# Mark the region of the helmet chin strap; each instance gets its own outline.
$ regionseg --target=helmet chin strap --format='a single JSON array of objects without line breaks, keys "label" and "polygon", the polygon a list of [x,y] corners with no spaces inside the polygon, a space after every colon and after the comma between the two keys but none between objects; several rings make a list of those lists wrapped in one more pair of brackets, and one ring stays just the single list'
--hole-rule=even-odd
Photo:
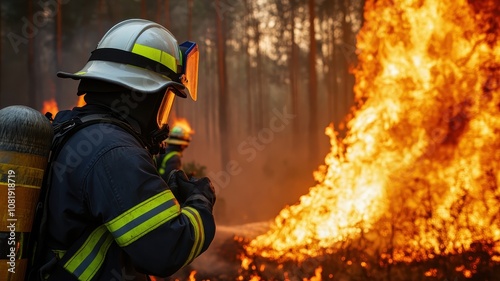
[{"label": "helmet chin strap", "polygon": [[169,127],[167,123],[160,128],[151,132],[150,137],[151,141],[149,145],[148,146],[149,152],[153,155],[165,153],[165,149],[166,149],[165,145],[163,142],[163,140],[167,139],[169,134]]}]

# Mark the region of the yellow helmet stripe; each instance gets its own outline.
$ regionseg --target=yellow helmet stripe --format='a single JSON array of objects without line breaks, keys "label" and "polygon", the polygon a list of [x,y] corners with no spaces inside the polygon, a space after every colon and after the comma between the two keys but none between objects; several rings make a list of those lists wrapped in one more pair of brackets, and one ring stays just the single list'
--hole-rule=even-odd
[{"label": "yellow helmet stripe", "polygon": [[176,73],[177,73],[177,61],[175,57],[170,54],[159,49],[154,48],[149,46],[143,45],[136,43],[131,52],[140,55],[147,58],[159,63],[165,66]]}]

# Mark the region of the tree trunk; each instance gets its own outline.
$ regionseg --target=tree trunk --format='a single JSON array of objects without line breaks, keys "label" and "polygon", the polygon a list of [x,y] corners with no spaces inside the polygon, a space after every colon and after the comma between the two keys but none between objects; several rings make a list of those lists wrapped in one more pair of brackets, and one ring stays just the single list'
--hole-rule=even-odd
[{"label": "tree trunk", "polygon": [[119,1],[108,1],[110,0],[106,1],[106,10],[107,10],[110,17],[112,23],[116,23],[122,20],[123,8]]},{"label": "tree trunk", "polygon": [[[210,110],[210,119],[211,121],[209,126],[210,128],[211,139],[213,144],[220,144],[217,138],[220,132],[217,130],[218,110],[218,102],[219,96],[215,94],[218,90],[216,84],[215,79],[209,79],[209,93],[215,93],[211,96],[209,105],[210,105],[209,112]],[[210,49],[209,64],[209,73],[216,73],[216,51],[212,48]]]},{"label": "tree trunk", "polygon": [[309,43],[310,47],[309,58],[309,91],[308,95],[309,103],[309,140],[310,158],[313,162],[317,160],[318,152],[318,122],[317,101],[318,103],[317,94],[317,81],[316,58],[316,53],[315,24],[315,0],[309,0]]},{"label": "tree trunk", "polygon": [[[188,40],[192,40],[192,24],[193,4],[193,0],[188,0],[187,3],[187,38]],[[179,102],[174,105],[174,109],[176,116],[183,118],[186,118],[187,113],[185,109],[186,108],[186,104],[181,102]]]},{"label": "tree trunk", "polygon": [[[352,21],[347,22],[347,18],[351,18],[350,1],[343,1],[340,5],[342,14],[344,15],[342,25],[342,48],[343,54],[344,68],[342,78],[342,87],[340,88],[342,96],[341,106],[342,108],[342,117],[345,123],[348,114],[353,103],[353,96],[354,76],[349,72],[349,68],[355,61],[355,37],[352,30]],[[345,129],[341,132],[341,136],[345,135]]]},{"label": "tree trunk", "polygon": [[[210,94],[206,94],[208,95],[199,98],[203,100],[204,107],[203,108],[204,112],[204,116],[203,127],[205,131],[206,140],[205,147],[213,147],[213,143],[212,128],[214,122],[212,113],[214,111],[212,101],[214,97]],[[207,44],[202,48],[200,50],[200,56],[204,57],[202,65],[201,63],[203,73],[211,73],[215,72],[212,70],[211,53],[212,53]],[[213,79],[204,79],[204,84],[200,86],[204,89],[206,89],[206,93],[214,93],[215,92],[212,87]]]},{"label": "tree trunk", "polygon": [[188,0],[188,14],[187,31],[187,36],[188,40],[192,40],[192,23],[193,7],[194,5],[193,0]]},{"label": "tree trunk", "polygon": [[[56,55],[57,61],[56,66],[57,70],[62,68],[62,18],[63,17],[62,12],[62,5],[60,1],[57,1],[56,27]],[[63,95],[61,87],[62,85],[63,84],[55,82],[55,86],[56,84],[55,94],[56,100],[58,104],[62,104],[60,103],[65,99],[65,95]],[[73,105],[76,105],[76,96],[75,99],[75,104]]]},{"label": "tree trunk", "polygon": [[347,50],[348,46],[347,42],[344,41],[344,36],[346,21],[345,22],[346,15],[346,11],[344,1],[340,1],[335,4],[336,13],[340,14],[341,16],[340,22],[338,24],[338,31],[340,35],[336,40],[335,53],[335,68],[336,76],[338,79],[336,83],[336,90],[337,92],[335,100],[335,119],[341,121],[340,133],[341,138],[344,134],[344,124],[345,119],[346,87],[348,71],[347,54],[348,54]]},{"label": "tree trunk", "polygon": [[[34,36],[28,36],[28,57],[27,61],[28,65],[28,80],[30,81],[28,89],[28,93],[29,101],[28,106],[38,110],[41,109],[42,102],[37,99],[37,95],[36,91],[38,83],[35,69],[35,59]],[[34,13],[33,0],[28,1],[28,9],[27,13],[28,19],[32,19]],[[33,30],[30,32],[34,32]]]},{"label": "tree trunk", "polygon": [[[336,81],[337,79],[335,69],[335,24],[330,24],[328,23],[325,30],[322,31],[327,35],[327,40],[323,43],[327,45],[326,49],[325,60],[324,82],[326,90],[327,100],[327,105],[326,109],[329,122],[334,122],[336,127],[338,121],[335,117],[335,109],[334,111],[335,100],[334,99],[336,94],[335,87]],[[324,2],[325,6],[323,14],[323,20],[327,22],[330,17],[334,17],[335,13],[335,7],[334,3],[330,2]]]},{"label": "tree trunk", "polygon": [[256,89],[256,104],[255,115],[256,113],[255,131],[261,130],[264,126],[264,113],[265,115],[264,108],[263,96],[262,69],[262,56],[260,48],[260,36],[261,38],[260,32],[259,23],[256,19],[253,23],[253,27],[255,32],[255,36],[254,41],[255,39],[256,53],[256,65],[255,69],[256,71],[252,77],[255,77]]},{"label": "tree trunk", "polygon": [[162,1],[160,0],[156,0],[156,8],[155,21],[160,24],[161,24],[161,19]]},{"label": "tree trunk", "polygon": [[354,49],[354,41],[352,40],[352,36],[351,21],[348,22],[347,19],[351,17],[350,6],[349,8],[350,2],[345,0],[343,2],[344,19],[343,24],[343,40],[345,44],[344,52],[346,62],[345,77],[344,87],[343,91],[344,97],[344,102],[343,106],[344,108],[344,112],[343,116],[347,116],[351,103],[351,95],[353,84],[353,77],[348,70],[352,62],[352,58]]},{"label": "tree trunk", "polygon": [[165,28],[170,29],[170,2],[169,0],[165,0],[164,3],[164,27],[167,27]]},{"label": "tree trunk", "polygon": [[[55,16],[56,10],[51,6],[46,7],[42,4],[38,3],[38,7],[39,11],[35,12],[42,18],[39,18],[40,22],[44,21],[44,24],[37,27],[36,31],[36,36],[33,36],[33,51],[32,62],[29,58],[30,67],[33,67],[32,74],[36,83],[33,88],[30,89],[34,95],[35,104],[35,108],[39,110],[42,109],[42,102],[49,100],[56,99],[56,78],[54,74],[57,72],[56,66],[57,58],[57,37],[57,25]],[[46,13],[40,11],[50,9],[50,12]],[[31,13],[33,13],[35,9],[31,9]],[[33,20],[33,17],[28,18]]]},{"label": "tree trunk", "polygon": [[141,18],[143,19],[147,19],[147,5],[146,0],[141,0]]},{"label": "tree trunk", "polygon": [[[297,116],[299,113],[299,81],[298,76],[299,64],[298,47],[296,43],[295,34],[295,26],[296,9],[297,5],[295,0],[290,0],[290,7],[291,11],[290,18],[291,28],[290,32],[291,34],[291,38],[289,68],[290,82],[291,104],[292,106],[291,110],[293,114]],[[292,145],[297,148],[301,139],[300,130],[300,126],[299,117],[292,120],[292,136],[293,141]]]},{"label": "tree trunk", "polygon": [[104,13],[103,11],[105,2],[104,4],[104,1],[106,0],[100,0],[97,2],[97,6],[98,24],[98,31],[100,36],[104,35],[104,26],[103,21]]},{"label": "tree trunk", "polygon": [[[217,40],[216,44],[217,52],[217,57],[219,89],[219,130],[220,134],[221,156],[221,162],[223,168],[229,160],[228,139],[230,135],[229,131],[228,120],[229,117],[228,112],[227,79],[225,55],[225,34],[224,17],[219,16],[216,12],[216,28]],[[220,0],[216,0],[216,7],[220,7]]]},{"label": "tree trunk", "polygon": [[[253,122],[254,124],[253,115],[253,107],[252,103],[253,101],[252,96],[253,92],[252,90],[253,86],[251,76],[252,68],[251,63],[250,46],[251,38],[249,32],[245,32],[244,47],[245,52],[246,50],[245,58],[246,56],[245,69],[246,74],[245,77],[246,87],[245,91],[246,97],[246,101],[247,123],[246,121],[247,129],[246,127],[248,133],[253,133]],[[252,2],[249,0],[245,0],[246,15],[245,16],[245,30],[248,31],[251,27],[252,15],[253,11]]]}]

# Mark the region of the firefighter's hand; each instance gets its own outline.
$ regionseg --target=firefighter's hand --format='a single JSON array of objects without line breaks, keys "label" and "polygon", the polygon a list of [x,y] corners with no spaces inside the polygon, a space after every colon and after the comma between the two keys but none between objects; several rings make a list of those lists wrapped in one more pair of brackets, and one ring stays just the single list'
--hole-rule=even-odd
[{"label": "firefighter's hand", "polygon": [[170,173],[169,178],[167,183],[172,192],[180,204],[183,204],[186,200],[191,194],[193,192],[194,186],[193,184],[189,184],[188,176],[181,170],[172,170]]},{"label": "firefighter's hand", "polygon": [[199,179],[191,178],[193,179],[189,180],[186,174],[181,170],[175,170],[170,173],[168,181],[170,188],[181,205],[202,205],[212,210],[215,203],[215,190],[213,185],[211,181],[207,177]]},{"label": "firefighter's hand", "polygon": [[191,203],[195,204],[200,203],[207,206],[211,211],[216,200],[215,190],[210,180],[206,177],[199,179],[191,178],[193,179],[188,179],[187,175],[181,170],[175,170],[170,173],[168,184],[174,195],[177,199],[181,205],[188,205]]},{"label": "firefighter's hand", "polygon": [[208,177],[204,177],[200,179],[191,178],[190,181],[192,183],[196,186],[193,192],[193,195],[188,198],[188,201],[192,200],[196,200],[200,199],[205,202],[209,204],[210,209],[212,209],[214,204],[215,204],[216,198],[215,190],[213,185]]}]

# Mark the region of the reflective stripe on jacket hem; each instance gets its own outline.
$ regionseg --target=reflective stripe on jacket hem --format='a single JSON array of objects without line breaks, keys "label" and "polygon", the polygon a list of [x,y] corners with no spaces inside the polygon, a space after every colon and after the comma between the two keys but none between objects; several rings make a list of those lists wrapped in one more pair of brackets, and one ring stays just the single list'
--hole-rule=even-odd
[{"label": "reflective stripe on jacket hem", "polygon": [[165,190],[131,208],[112,220],[100,226],[90,233],[88,237],[76,252],[65,262],[63,267],[81,281],[88,281],[92,279],[102,266],[107,252],[113,241],[116,241],[120,247],[124,247],[134,242],[156,228],[180,214],[180,206],[170,190]]},{"label": "reflective stripe on jacket hem", "polygon": [[73,256],[65,263],[63,267],[81,281],[86,281],[91,280],[103,264],[106,254],[113,241],[113,237],[108,231],[105,225],[102,225],[94,230],[89,236],[85,242]]}]

